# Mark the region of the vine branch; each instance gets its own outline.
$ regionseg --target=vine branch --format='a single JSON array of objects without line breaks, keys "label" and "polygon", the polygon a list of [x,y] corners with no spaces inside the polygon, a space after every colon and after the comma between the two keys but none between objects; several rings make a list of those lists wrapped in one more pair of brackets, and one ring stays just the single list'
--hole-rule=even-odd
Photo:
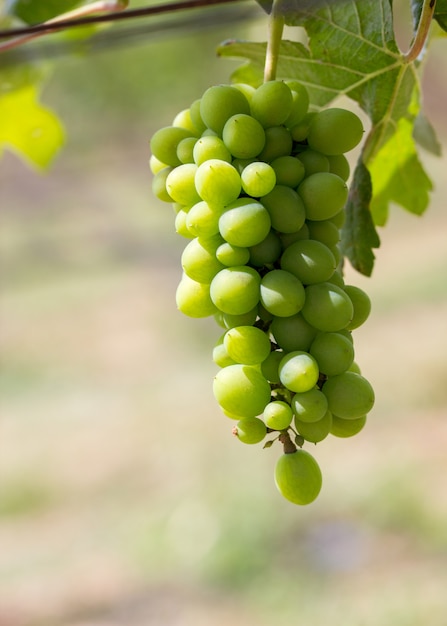
[{"label": "vine branch", "polygon": [[281,0],[274,0],[269,18],[268,29],[268,36],[264,74],[264,83],[276,79],[276,74],[280,47],[285,21],[284,16],[281,12],[280,8],[281,4]]},{"label": "vine branch", "polygon": [[[122,10],[124,8],[122,0],[110,1],[105,0],[82,7],[87,10],[94,5],[120,5],[120,8],[112,9],[102,9],[109,12],[104,15],[84,16],[73,16],[73,14],[83,9],[78,9],[72,12],[66,13],[46,22],[30,26],[4,30],[0,30],[0,39],[8,39],[13,37],[24,36],[39,34],[46,34],[74,27],[110,22],[168,13],[184,10],[240,2],[245,0],[187,0],[144,7],[138,9],[126,10]],[[90,9],[89,13],[94,12]]]},{"label": "vine branch", "polygon": [[435,10],[436,4],[436,0],[424,0],[416,32],[410,48],[403,56],[403,60],[407,63],[410,63],[416,60],[422,51],[424,47]]}]

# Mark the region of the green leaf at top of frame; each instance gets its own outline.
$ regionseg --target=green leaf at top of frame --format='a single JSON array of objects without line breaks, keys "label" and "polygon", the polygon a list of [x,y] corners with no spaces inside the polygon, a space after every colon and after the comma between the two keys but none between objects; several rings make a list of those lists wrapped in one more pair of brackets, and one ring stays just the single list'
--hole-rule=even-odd
[{"label": "green leaf at top of frame", "polygon": [[82,0],[11,0],[7,2],[7,12],[19,18],[28,25],[41,23],[60,15],[84,3]]},{"label": "green leaf at top of frame", "polygon": [[438,23],[441,28],[445,31],[447,31],[447,0],[437,0],[434,14],[434,18]]},{"label": "green leaf at top of frame", "polygon": [[[323,7],[299,9],[299,2],[292,0],[295,12],[286,13],[286,23],[305,28],[308,38],[308,45],[290,41],[281,42],[277,73],[278,78],[298,80],[307,88],[313,108],[318,109],[327,106],[340,96],[347,96],[356,102],[368,115],[371,121],[371,129],[363,145],[362,156],[363,163],[370,171],[373,193],[372,204],[366,194],[354,194],[351,200],[351,208],[358,224],[368,224],[369,232],[373,227],[370,211],[371,206],[375,223],[382,225],[386,222],[390,205],[395,202],[414,214],[421,214],[427,207],[431,184],[418,159],[412,128],[420,113],[419,94],[419,77],[416,64],[406,63],[398,48],[394,35],[391,0],[377,0],[371,3],[360,0],[345,0],[338,2],[326,2]],[[249,79],[265,64],[266,45],[262,43],[231,42],[218,49],[221,55],[246,58],[250,62],[238,70],[238,80]],[[372,237],[366,237],[360,246],[351,246],[351,263],[361,272],[371,269],[365,261],[365,246],[371,245]],[[436,137],[428,137],[426,127],[423,133],[417,127],[415,134],[417,140],[436,151]],[[411,173],[414,187],[409,187],[404,164]],[[365,230],[357,229],[356,236],[364,237]],[[360,259],[356,252],[363,247]],[[398,187],[402,184],[407,185],[402,190]],[[370,261],[374,261],[371,249]]]},{"label": "green leaf at top of frame", "polygon": [[8,149],[17,154],[37,169],[44,170],[49,166],[64,142],[64,132],[60,122],[54,113],[41,105],[38,101],[37,87],[29,85],[0,96],[0,156],[4,148]]}]

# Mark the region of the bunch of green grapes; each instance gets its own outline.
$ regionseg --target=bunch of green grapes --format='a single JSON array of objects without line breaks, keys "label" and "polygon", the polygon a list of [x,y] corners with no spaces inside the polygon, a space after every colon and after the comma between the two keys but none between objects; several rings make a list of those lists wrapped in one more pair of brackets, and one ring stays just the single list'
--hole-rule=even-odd
[{"label": "bunch of green grapes", "polygon": [[297,504],[308,504],[316,498],[322,486],[321,471],[314,457],[301,448],[306,441],[315,444],[330,436],[351,437],[361,430],[374,403],[374,391],[355,363],[352,331],[366,320],[370,311],[370,299],[360,288],[345,284],[340,268],[339,242],[348,190],[349,165],[344,153],[354,148],[363,137],[362,123],[354,113],[338,108],[309,112],[309,97],[304,87],[296,81],[269,81],[256,88],[243,84],[213,86],[176,117],[171,126],[159,129],[151,139],[153,188],[155,196],[174,205],[176,231],[188,240],[181,259],[183,274],[175,296],[180,312],[195,318],[213,316],[223,330],[213,349],[213,359],[220,368],[214,379],[213,392],[225,416],[235,421],[233,432],[241,442],[254,445],[273,433],[265,448],[278,439],[285,449],[275,468],[275,483],[284,497]]}]

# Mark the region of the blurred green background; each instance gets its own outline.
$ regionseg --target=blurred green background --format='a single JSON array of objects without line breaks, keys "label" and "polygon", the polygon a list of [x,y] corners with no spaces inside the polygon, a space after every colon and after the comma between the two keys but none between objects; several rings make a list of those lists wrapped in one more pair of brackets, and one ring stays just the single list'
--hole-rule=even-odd
[{"label": "blurred green background", "polygon": [[[280,449],[240,445],[231,435],[232,422],[223,417],[212,397],[212,345],[221,332],[214,322],[187,319],[176,311],[174,296],[180,273],[180,256],[185,242],[174,233],[172,208],[151,198],[148,138],[213,83],[227,82],[236,62],[216,59],[215,46],[226,38],[265,39],[265,16],[254,8],[253,18],[224,22],[234,12],[209,10],[210,26],[200,21],[203,11],[181,18],[182,29],[156,27],[147,34],[110,35],[107,44],[92,52],[82,46],[69,55],[61,45],[34,48],[47,56],[54,71],[43,98],[65,121],[68,144],[48,175],[39,176],[8,153],[0,163],[1,346],[0,499],[0,626],[225,626],[230,625],[445,626],[447,611],[447,504],[445,478],[447,467],[447,267],[446,160],[423,156],[436,185],[431,207],[422,219],[395,208],[382,237],[373,278],[367,279],[347,268],[348,281],[365,288],[374,300],[372,318],[355,333],[357,360],[378,394],[376,406],[364,431],[352,440],[329,438],[314,449],[325,479],[318,502],[302,509],[284,501],[273,484],[273,468]],[[442,41],[434,44],[425,75],[425,105],[443,143],[447,143],[446,101]]]}]

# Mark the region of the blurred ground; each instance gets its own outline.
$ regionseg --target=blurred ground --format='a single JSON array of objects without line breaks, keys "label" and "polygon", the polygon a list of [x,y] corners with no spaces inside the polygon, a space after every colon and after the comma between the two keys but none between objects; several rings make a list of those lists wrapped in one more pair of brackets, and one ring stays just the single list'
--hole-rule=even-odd
[{"label": "blurred ground", "polygon": [[[377,391],[377,404],[364,431],[352,440],[327,439],[314,449],[325,479],[319,501],[304,510],[289,504],[277,494],[271,473],[279,450],[239,445],[231,436],[231,423],[223,417],[213,401],[211,348],[220,331],[213,323],[186,319],[176,312],[173,293],[180,276],[179,259],[184,242],[174,235],[172,209],[151,199],[147,144],[150,133],[213,82],[223,78],[229,66],[205,59],[208,74],[176,79],[176,97],[165,112],[151,108],[153,92],[147,88],[148,115],[141,114],[142,101],[124,103],[141,123],[116,126],[100,118],[105,98],[86,79],[81,61],[68,65],[66,76],[56,75],[49,93],[65,115],[71,142],[48,177],[37,176],[9,155],[0,164],[1,276],[0,569],[0,626],[152,626],[302,624],[349,626],[444,626],[447,612],[447,501],[445,495],[447,432],[447,267],[446,160],[425,158],[436,187],[431,208],[421,220],[396,208],[382,237],[373,278],[366,279],[347,269],[349,280],[370,292],[375,310],[367,324],[355,333],[357,360]],[[84,79],[86,104],[83,110],[69,109],[78,96],[59,85]],[[440,92],[430,91],[428,105],[445,141]],[[164,69],[178,70],[178,56],[163,49]],[[107,58],[98,56],[98,69],[109,70]],[[103,117],[121,116],[117,106]]]}]

